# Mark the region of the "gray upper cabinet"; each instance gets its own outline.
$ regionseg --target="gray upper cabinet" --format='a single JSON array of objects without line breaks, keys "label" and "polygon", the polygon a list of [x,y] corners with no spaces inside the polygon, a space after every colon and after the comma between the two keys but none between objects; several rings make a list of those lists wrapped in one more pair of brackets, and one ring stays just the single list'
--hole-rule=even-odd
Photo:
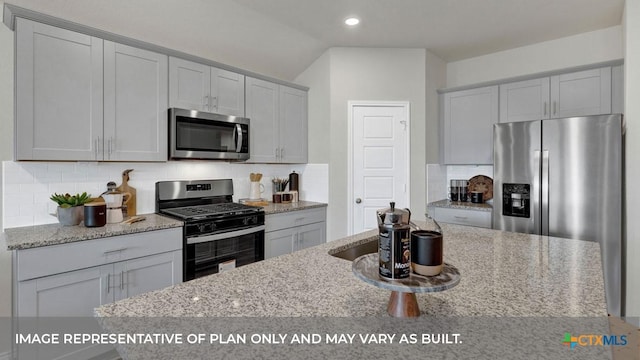
[{"label": "gray upper cabinet", "polygon": [[587,70],[530,80],[516,82],[500,85],[500,122],[513,122],[565,117],[594,115],[611,113],[612,107],[612,79],[610,66],[596,69]]},{"label": "gray upper cabinet", "polygon": [[167,156],[167,103],[168,93],[167,78],[168,66],[167,56],[119,44],[71,31],[18,18],[16,34],[16,160],[72,160],[81,161],[108,160],[131,161],[165,161]]},{"label": "gray upper cabinet", "polygon": [[304,91],[266,81],[259,79],[246,77],[246,114],[250,121],[250,157],[249,162],[262,163],[306,163],[308,158],[307,153],[307,93]]},{"label": "gray upper cabinet", "polygon": [[544,119],[548,119],[550,115],[550,90],[549,77],[516,82],[500,85],[500,122],[506,122],[529,121]]},{"label": "gray upper cabinet", "polygon": [[493,164],[493,124],[498,123],[498,85],[480,88],[451,92],[442,95],[443,115],[444,150],[444,164]]},{"label": "gray upper cabinet", "polygon": [[15,156],[17,160],[102,160],[101,148],[103,116],[103,40],[94,37],[19,18],[16,27],[16,97]]},{"label": "gray upper cabinet", "polygon": [[105,143],[104,160],[121,161],[167,161],[168,100],[168,56],[108,41],[104,41],[104,139]]},{"label": "gray upper cabinet", "polygon": [[170,106],[180,108],[210,112],[241,117],[245,117],[245,76],[241,74],[170,56],[169,65]]},{"label": "gray upper cabinet", "polygon": [[594,115],[611,113],[611,67],[606,67],[602,68],[575,72],[550,77],[551,99],[551,118],[557,118],[564,117]]},{"label": "gray upper cabinet", "polygon": [[308,124],[307,117],[307,92],[300,90],[280,85],[280,127],[279,131],[280,135],[280,162],[291,163],[306,163],[308,158],[308,133],[307,128]]}]

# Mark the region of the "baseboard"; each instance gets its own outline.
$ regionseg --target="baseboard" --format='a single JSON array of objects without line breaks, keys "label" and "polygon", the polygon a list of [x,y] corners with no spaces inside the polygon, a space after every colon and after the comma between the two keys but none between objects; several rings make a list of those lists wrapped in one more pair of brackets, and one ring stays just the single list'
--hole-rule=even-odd
[{"label": "baseboard", "polygon": [[10,360],[12,359],[11,354],[11,352],[3,352],[5,353],[0,353],[0,360]]}]

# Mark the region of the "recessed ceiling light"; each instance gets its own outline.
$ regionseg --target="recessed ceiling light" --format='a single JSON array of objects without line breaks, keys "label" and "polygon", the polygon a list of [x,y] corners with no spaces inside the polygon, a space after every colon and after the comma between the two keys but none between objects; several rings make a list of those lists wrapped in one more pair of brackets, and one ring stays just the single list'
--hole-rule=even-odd
[{"label": "recessed ceiling light", "polygon": [[345,20],[345,24],[350,26],[354,26],[358,24],[359,24],[360,20],[358,18],[354,17],[350,17],[346,19]]}]

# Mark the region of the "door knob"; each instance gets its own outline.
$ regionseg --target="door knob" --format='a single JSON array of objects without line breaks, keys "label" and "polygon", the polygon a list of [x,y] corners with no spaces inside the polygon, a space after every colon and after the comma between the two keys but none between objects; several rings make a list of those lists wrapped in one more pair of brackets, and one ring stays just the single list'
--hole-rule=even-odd
[{"label": "door knob", "polygon": [[361,198],[356,198],[355,202],[358,204],[360,204],[362,202]]}]

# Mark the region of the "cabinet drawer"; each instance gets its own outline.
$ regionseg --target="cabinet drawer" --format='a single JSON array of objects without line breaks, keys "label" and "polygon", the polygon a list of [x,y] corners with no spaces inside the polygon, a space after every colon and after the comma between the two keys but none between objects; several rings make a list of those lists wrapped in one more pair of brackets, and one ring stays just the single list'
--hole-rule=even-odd
[{"label": "cabinet drawer", "polygon": [[17,267],[17,280],[20,281],[95,266],[112,263],[119,261],[181,249],[182,245],[182,228],[175,228],[171,229],[161,230],[77,242],[22,250],[16,251]]},{"label": "cabinet drawer", "polygon": [[326,221],[326,208],[313,208],[315,209],[302,210],[276,214],[267,215],[265,219],[266,232],[314,223]]},{"label": "cabinet drawer", "polygon": [[435,208],[434,214],[436,220],[440,222],[480,227],[487,228],[491,228],[492,220],[492,213],[489,211],[481,211],[457,209],[445,208]]}]

